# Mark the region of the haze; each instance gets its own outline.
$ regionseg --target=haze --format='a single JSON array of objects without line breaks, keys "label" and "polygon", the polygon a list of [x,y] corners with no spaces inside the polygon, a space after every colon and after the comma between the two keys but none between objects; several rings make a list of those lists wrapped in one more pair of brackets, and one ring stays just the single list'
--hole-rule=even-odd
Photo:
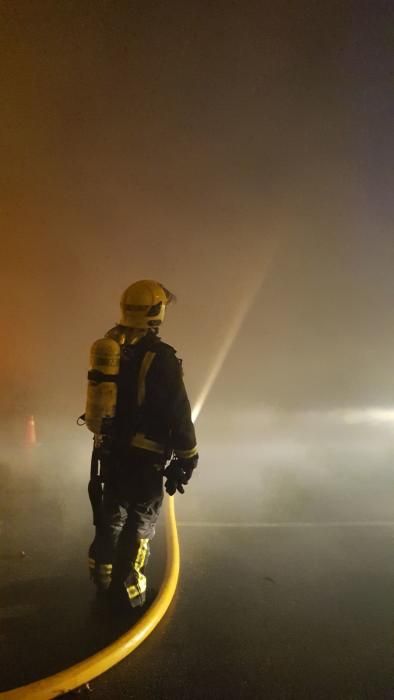
[{"label": "haze", "polygon": [[[88,351],[91,343],[119,319],[119,295],[135,278],[157,278],[178,295],[178,304],[169,310],[162,335],[184,358],[185,377],[193,405],[197,402],[209,376],[214,377],[200,419],[200,444],[223,480],[222,444],[234,455],[237,445],[256,443],[253,460],[258,463],[268,439],[283,446],[295,433],[302,444],[316,436],[316,420],[330,444],[338,432],[357,444],[371,409],[386,410],[384,421],[372,419],[375,448],[391,447],[391,409],[394,391],[392,364],[393,233],[392,107],[390,26],[386,3],[329,3],[325,8],[307,3],[218,3],[205,13],[197,5],[115,2],[55,3],[49,1],[1,3],[1,222],[3,261],[1,278],[2,374],[1,419],[7,445],[22,443],[26,416],[35,414],[40,442],[49,444],[58,435],[63,460],[85,480],[85,466],[67,451],[76,442],[88,460],[89,436],[76,431],[74,420],[84,409]],[[264,510],[270,490],[259,488],[259,513],[277,516],[274,505]],[[201,485],[207,488],[202,465]]]}]

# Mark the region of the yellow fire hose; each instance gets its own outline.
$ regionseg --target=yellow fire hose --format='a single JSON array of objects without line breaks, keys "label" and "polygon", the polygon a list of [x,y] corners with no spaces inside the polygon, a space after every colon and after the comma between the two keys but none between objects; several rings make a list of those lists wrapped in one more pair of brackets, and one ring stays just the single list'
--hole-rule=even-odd
[{"label": "yellow fire hose", "polygon": [[90,657],[62,671],[41,680],[7,691],[0,693],[0,700],[50,700],[83,685],[106,671],[119,662],[129,654],[147,638],[164,616],[174,596],[179,576],[179,545],[175,514],[174,497],[169,497],[167,501],[166,518],[166,554],[167,558],[164,579],[156,598],[142,618],[129,630],[111,644]]}]

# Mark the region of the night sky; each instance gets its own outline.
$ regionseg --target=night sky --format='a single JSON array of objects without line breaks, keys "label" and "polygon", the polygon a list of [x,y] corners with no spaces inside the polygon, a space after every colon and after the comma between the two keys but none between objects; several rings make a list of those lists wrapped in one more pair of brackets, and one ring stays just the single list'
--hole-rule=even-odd
[{"label": "night sky", "polygon": [[261,2],[167,3],[108,1],[0,1],[0,159],[0,222],[2,238],[1,302],[2,348],[2,417],[21,413],[54,414],[69,421],[83,410],[87,360],[90,344],[118,320],[119,297],[124,288],[138,278],[157,278],[178,296],[178,304],[169,310],[162,335],[184,358],[186,382],[195,401],[230,326],[255,292],[259,290],[208,400],[210,407],[264,405],[286,408],[394,404],[394,288],[393,179],[393,82],[394,8],[391,2]]}]

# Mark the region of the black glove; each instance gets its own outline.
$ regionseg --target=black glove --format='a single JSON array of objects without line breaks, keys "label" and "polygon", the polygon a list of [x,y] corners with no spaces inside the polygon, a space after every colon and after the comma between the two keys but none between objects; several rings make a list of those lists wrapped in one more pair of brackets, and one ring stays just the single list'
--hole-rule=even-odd
[{"label": "black glove", "polygon": [[192,458],[188,459],[180,459],[176,457],[172,459],[170,463],[164,472],[164,477],[166,477],[165,488],[169,495],[174,495],[177,490],[182,494],[184,493],[183,485],[187,485],[197,464],[198,460],[198,455],[196,455]]}]

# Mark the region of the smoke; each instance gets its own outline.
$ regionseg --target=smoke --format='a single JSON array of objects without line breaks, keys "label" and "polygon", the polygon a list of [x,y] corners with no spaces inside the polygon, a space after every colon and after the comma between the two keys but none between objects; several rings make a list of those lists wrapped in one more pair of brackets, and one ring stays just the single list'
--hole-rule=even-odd
[{"label": "smoke", "polygon": [[177,510],[180,523],[254,524],[309,523],[317,526],[321,523],[392,523],[392,496],[394,481],[392,468],[394,425],[391,418],[377,409],[324,411],[287,411],[269,408],[238,412],[236,408],[222,410],[220,414],[209,411],[209,402],[199,418],[198,432],[201,443],[201,462],[188,492],[187,500],[177,499]]},{"label": "smoke", "polygon": [[[213,478],[217,489],[236,493],[248,476],[247,489],[260,504],[259,516],[308,517],[308,493],[331,491],[341,503],[342,471],[357,483],[356,462],[371,481],[375,462],[383,468],[375,474],[383,492],[388,477],[390,424],[357,427],[358,415],[370,406],[391,412],[394,394],[392,366],[392,311],[394,247],[390,229],[392,171],[386,166],[392,135],[387,84],[388,46],[384,21],[340,4],[333,8],[263,8],[252,3],[246,10],[237,3],[205,13],[183,8],[147,8],[121,3],[115,13],[107,2],[95,3],[94,11],[82,5],[20,2],[3,6],[0,85],[4,103],[0,136],[2,163],[0,223],[4,241],[1,279],[2,377],[0,412],[3,442],[2,461],[16,486],[33,474],[42,488],[82,489],[88,475],[90,436],[74,424],[84,407],[89,347],[119,319],[119,297],[136,278],[157,278],[177,295],[179,304],[169,308],[162,334],[184,360],[185,379],[192,405],[204,406],[197,426],[202,460],[192,502],[202,507]],[[26,417],[34,413],[40,446],[35,466],[25,466],[22,451]],[[376,508],[360,495],[354,516],[363,503],[371,518]],[[350,411],[345,422],[332,423],[334,412]],[[273,267],[264,277],[273,249],[277,250]],[[309,432],[320,436],[319,445],[309,445]],[[331,447],[340,435],[341,449]]]}]

